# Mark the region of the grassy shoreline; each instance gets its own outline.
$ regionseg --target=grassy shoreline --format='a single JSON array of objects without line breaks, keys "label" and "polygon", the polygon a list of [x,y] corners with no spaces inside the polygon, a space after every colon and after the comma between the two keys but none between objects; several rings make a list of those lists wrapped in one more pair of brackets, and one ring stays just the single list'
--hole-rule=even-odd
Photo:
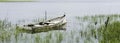
[{"label": "grassy shoreline", "polygon": [[[62,43],[66,42],[67,43],[67,42],[80,43],[82,39],[83,43],[88,43],[92,42],[90,43],[96,43],[93,41],[98,40],[98,43],[119,43],[120,41],[120,36],[119,38],[120,34],[120,15],[116,14],[118,15],[100,15],[90,16],[78,17],[80,16],[75,17],[78,21],[80,25],[80,26],[84,27],[82,28],[87,27],[83,30],[78,31],[80,30],[71,30],[70,32],[62,31],[52,31],[40,33],[31,34],[25,33],[20,33],[20,32],[16,30],[16,28],[15,24],[11,24],[13,23],[6,21],[8,20],[0,20],[0,42],[7,43],[7,42],[11,42],[13,37],[13,40],[17,43],[20,41],[27,42],[31,41],[32,40],[34,42],[30,42],[33,43],[41,42],[44,43]],[[104,22],[105,22],[107,17],[110,17],[110,21],[107,27],[105,27]],[[86,22],[88,23],[86,24],[84,25],[86,26],[83,26],[85,21]],[[95,22],[99,22],[96,24],[95,26]],[[30,40],[27,39],[31,39],[31,40]],[[27,41],[22,41],[25,40]]]}]

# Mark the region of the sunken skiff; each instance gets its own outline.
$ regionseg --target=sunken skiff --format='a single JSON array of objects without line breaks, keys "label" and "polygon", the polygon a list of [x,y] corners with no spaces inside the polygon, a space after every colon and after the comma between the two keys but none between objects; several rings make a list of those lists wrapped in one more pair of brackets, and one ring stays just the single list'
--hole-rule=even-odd
[{"label": "sunken skiff", "polygon": [[41,32],[46,32],[52,30],[65,30],[65,28],[64,27],[67,22],[65,18],[65,15],[62,15],[64,16],[54,18],[46,21],[45,22],[41,22],[34,24],[29,24],[21,26],[17,26],[16,29],[21,30],[23,31],[21,32],[27,32],[32,33],[30,32],[34,33]]}]

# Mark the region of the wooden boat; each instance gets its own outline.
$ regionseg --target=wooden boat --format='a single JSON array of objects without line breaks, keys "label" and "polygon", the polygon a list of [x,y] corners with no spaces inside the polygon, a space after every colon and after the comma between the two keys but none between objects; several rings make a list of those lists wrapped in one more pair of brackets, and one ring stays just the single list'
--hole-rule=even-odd
[{"label": "wooden boat", "polygon": [[46,20],[46,21],[33,24],[29,24],[21,26],[17,26],[17,29],[21,29],[26,31],[39,32],[45,32],[51,30],[60,30],[58,29],[62,30],[59,28],[63,27],[63,24],[64,26],[67,22],[65,18],[65,15],[62,15],[64,16],[54,18],[49,20]]}]

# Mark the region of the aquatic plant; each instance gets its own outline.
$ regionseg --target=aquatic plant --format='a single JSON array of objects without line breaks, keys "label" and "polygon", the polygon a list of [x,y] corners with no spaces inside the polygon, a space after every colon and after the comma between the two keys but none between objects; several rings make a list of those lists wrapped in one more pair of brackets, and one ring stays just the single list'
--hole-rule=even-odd
[{"label": "aquatic plant", "polygon": [[[119,30],[120,26],[120,20],[119,22],[120,15],[116,14],[118,15],[98,15],[92,16],[78,17],[80,16],[74,17],[83,25],[79,25],[84,28],[78,28],[78,31],[76,28],[71,31],[67,32],[60,32],[62,31],[58,29],[57,31],[56,29],[58,28],[53,29],[53,28],[51,29],[49,29],[37,30],[41,32],[37,32],[33,34],[28,34],[32,32],[31,31],[25,30],[24,31],[19,29],[20,28],[12,24],[6,20],[0,20],[0,43],[6,43],[4,42],[8,43],[6,42],[11,41],[11,36],[15,42],[12,43],[20,43],[18,42],[22,41],[26,43],[26,42],[28,43],[30,40],[30,43],[66,43],[64,42],[69,43],[83,43],[81,42],[86,43],[96,43],[95,40],[99,40],[99,43],[119,43],[120,41],[120,36],[119,38],[120,34],[119,35],[120,28]],[[107,17],[110,17],[110,21],[107,27],[104,26],[104,23]],[[33,20],[33,22],[38,22],[43,20],[41,19],[37,19]],[[97,23],[95,26],[95,22],[97,21]],[[47,31],[49,30],[53,30],[55,31]],[[87,22],[86,24],[83,22]],[[80,29],[82,30],[79,30]],[[21,34],[23,35],[20,35]]]},{"label": "aquatic plant", "polygon": [[7,19],[3,20],[0,20],[0,40],[4,41],[5,40],[10,40],[11,35],[10,28],[12,24],[11,23],[7,21]]},{"label": "aquatic plant", "polygon": [[101,38],[100,43],[116,43],[120,42],[120,36],[119,38],[120,34],[120,21],[116,21],[110,24],[106,27],[101,27],[98,32],[100,33],[98,34],[102,36],[102,40]]},{"label": "aquatic plant", "polygon": [[[119,35],[119,31],[120,31],[119,28],[120,28],[120,25],[119,24],[120,24],[119,20],[120,21],[119,17],[120,18],[120,15],[119,14],[115,14],[115,15],[113,14],[112,15],[95,15],[95,16],[86,16],[82,18],[80,17],[76,17],[76,19],[78,19],[78,20],[83,20],[84,23],[85,21],[89,21],[89,22],[87,26],[89,28],[85,30],[88,30],[88,31],[81,31],[80,33],[81,33],[81,35],[83,37],[83,36],[87,36],[85,37],[85,41],[86,43],[90,42],[90,41],[86,41],[90,39],[90,37],[88,37],[88,36],[91,36],[94,37],[94,38],[99,40],[99,43],[117,43],[120,42],[120,39],[119,38],[120,35]],[[107,27],[105,27],[104,23],[106,20],[107,17],[110,17],[109,23]],[[85,19],[84,21],[83,18],[86,18],[89,17],[89,19]],[[94,24],[97,21],[97,25]],[[98,26],[96,27],[96,26]],[[98,24],[99,24],[99,25]],[[99,28],[100,27],[100,28]],[[92,40],[91,41],[92,41]]]}]

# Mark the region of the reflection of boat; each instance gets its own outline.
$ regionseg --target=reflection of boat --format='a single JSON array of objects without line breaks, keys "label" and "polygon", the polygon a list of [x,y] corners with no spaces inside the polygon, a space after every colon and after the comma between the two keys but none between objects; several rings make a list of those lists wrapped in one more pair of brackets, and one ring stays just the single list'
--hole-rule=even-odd
[{"label": "reflection of boat", "polygon": [[45,32],[51,30],[65,30],[62,28],[64,24],[65,25],[67,23],[65,17],[65,15],[62,15],[64,16],[54,18],[46,21],[44,22],[42,22],[34,24],[29,24],[22,26],[17,26],[17,29],[25,30],[26,31],[39,32]]}]

